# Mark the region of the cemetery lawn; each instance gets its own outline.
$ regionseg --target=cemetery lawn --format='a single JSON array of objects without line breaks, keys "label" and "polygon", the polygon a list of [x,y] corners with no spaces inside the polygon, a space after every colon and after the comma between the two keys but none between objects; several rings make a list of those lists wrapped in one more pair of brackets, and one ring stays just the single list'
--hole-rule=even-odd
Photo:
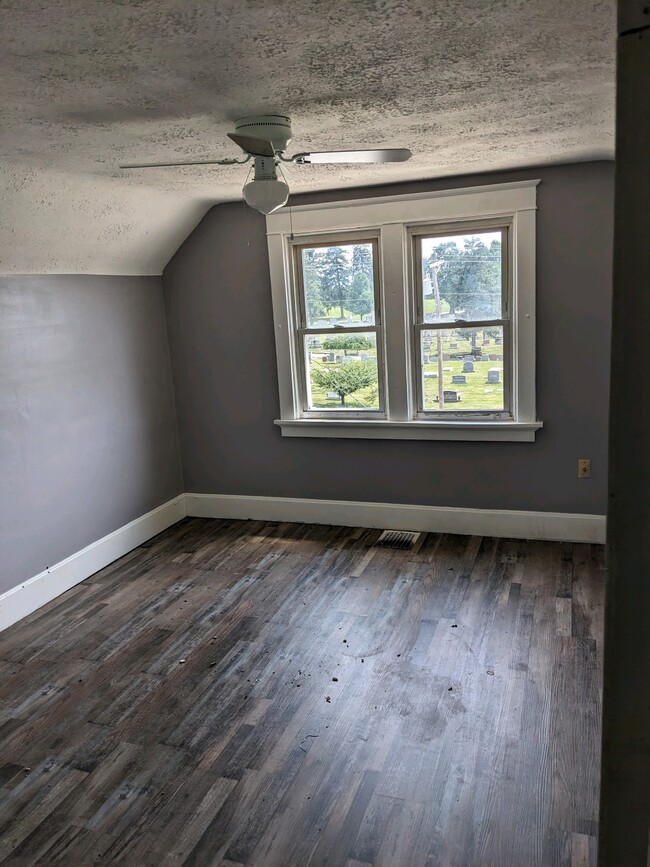
[{"label": "cemetery lawn", "polygon": [[[464,360],[453,359],[443,362],[443,368],[451,368],[451,371],[445,371],[443,381],[446,390],[457,390],[462,396],[460,402],[450,403],[445,403],[445,410],[454,411],[489,410],[499,411],[503,409],[503,361],[474,362],[475,372],[463,372]],[[438,396],[438,378],[426,378],[425,383],[425,410],[436,410],[439,403],[433,399]],[[501,382],[497,384],[487,383],[487,371],[492,368],[499,368],[501,372]],[[438,368],[437,362],[424,365],[424,373],[430,373],[437,372]],[[467,379],[467,383],[452,383],[452,376],[456,374],[464,374]]]},{"label": "cemetery lawn", "polygon": [[[475,372],[463,372],[463,366],[467,358],[443,360],[445,390],[454,390],[460,393],[462,399],[458,402],[445,402],[445,411],[503,411],[503,346],[491,339],[484,347],[482,341],[478,341],[478,345],[486,355],[491,354],[501,356],[501,360],[474,361]],[[328,390],[312,383],[312,404],[314,408],[358,410],[369,409],[378,409],[378,390],[376,385],[358,391],[346,397],[345,406],[341,406],[340,399],[327,399]],[[443,341],[443,352],[448,353],[456,353],[469,356],[471,352],[471,340],[455,336],[450,340]],[[438,402],[434,398],[438,396],[438,378],[425,378],[425,409],[435,411],[438,407]],[[501,381],[497,384],[487,382],[488,369],[499,368]],[[437,362],[429,362],[423,366],[424,373],[437,373],[438,368]],[[461,374],[466,376],[467,383],[452,383],[452,375]],[[318,366],[325,370],[331,364],[320,362]],[[436,344],[432,343],[430,354]]]}]

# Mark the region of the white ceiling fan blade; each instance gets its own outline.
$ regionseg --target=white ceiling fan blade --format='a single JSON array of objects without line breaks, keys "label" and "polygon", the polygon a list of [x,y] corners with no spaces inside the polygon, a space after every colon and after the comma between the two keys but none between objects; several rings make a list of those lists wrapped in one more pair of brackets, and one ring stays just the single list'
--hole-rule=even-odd
[{"label": "white ceiling fan blade", "polygon": [[274,157],[275,153],[273,145],[270,141],[250,136],[242,135],[235,133],[228,133],[227,136],[247,153],[256,156]]},{"label": "white ceiling fan blade", "polygon": [[312,152],[299,153],[293,156],[290,161],[300,164],[326,164],[349,163],[373,163],[378,164],[392,162],[399,162],[408,160],[412,155],[411,150],[404,148],[392,148],[388,149],[359,150]]},{"label": "white ceiling fan blade", "polygon": [[174,167],[197,166],[222,165],[232,165],[247,162],[247,159],[241,160],[233,158],[226,158],[219,160],[198,161],[176,162],[155,163],[139,164],[127,164],[119,165],[119,169],[132,169],[151,168]]}]

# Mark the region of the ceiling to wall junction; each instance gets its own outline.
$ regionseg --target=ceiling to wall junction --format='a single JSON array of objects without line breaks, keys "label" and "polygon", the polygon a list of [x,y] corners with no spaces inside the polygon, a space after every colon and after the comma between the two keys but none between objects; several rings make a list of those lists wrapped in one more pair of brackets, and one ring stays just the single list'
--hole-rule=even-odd
[{"label": "ceiling to wall junction", "polygon": [[408,163],[379,166],[289,166],[289,182],[293,192],[445,176],[526,165],[613,157],[615,0],[445,0],[228,0],[205,2],[182,0],[12,0],[0,7],[0,75],[4,84],[0,136],[0,273],[86,272],[112,274],[158,274],[210,205],[239,198],[249,166],[119,171],[120,162],[163,161],[240,155],[225,136],[240,115],[273,111],[292,115],[294,137],[290,151],[378,146],[407,146],[415,155]]}]

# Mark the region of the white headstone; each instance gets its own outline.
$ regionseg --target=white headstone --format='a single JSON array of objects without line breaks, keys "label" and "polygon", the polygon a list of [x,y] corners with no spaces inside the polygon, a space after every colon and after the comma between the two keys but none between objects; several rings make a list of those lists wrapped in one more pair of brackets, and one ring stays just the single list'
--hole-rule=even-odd
[{"label": "white headstone", "polygon": [[501,370],[498,368],[489,368],[487,375],[487,382],[489,383],[496,384],[500,382],[500,376]]}]

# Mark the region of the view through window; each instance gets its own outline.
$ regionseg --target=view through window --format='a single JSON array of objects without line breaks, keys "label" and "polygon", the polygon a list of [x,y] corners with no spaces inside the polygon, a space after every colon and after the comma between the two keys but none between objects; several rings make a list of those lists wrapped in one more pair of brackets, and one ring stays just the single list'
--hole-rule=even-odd
[{"label": "view through window", "polygon": [[419,410],[424,413],[437,412],[505,412],[508,408],[507,378],[508,371],[505,362],[508,352],[507,300],[504,259],[505,228],[456,234],[415,237],[416,257],[420,264],[416,309],[417,352],[419,376]]},{"label": "view through window", "polygon": [[297,248],[300,289],[301,324],[298,330],[304,361],[304,409],[308,411],[380,412],[383,401],[380,393],[378,323],[376,280],[376,241],[360,241],[352,243],[322,244]]}]

